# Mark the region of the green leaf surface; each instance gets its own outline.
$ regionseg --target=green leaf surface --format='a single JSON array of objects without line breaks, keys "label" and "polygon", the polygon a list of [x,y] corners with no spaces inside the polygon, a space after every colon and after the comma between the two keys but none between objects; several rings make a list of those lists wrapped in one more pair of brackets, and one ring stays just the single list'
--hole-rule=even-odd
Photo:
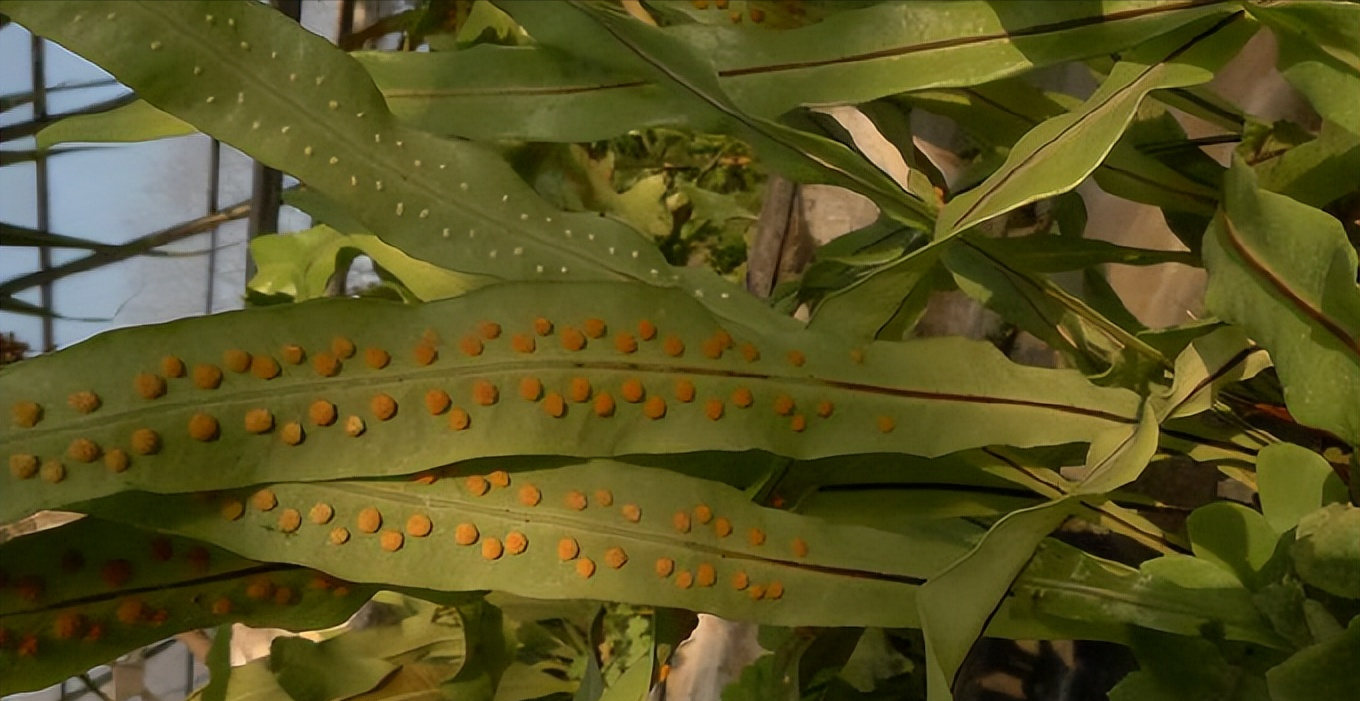
[{"label": "green leaf surface", "polygon": [[270,647],[269,665],[281,690],[295,701],[331,701],[350,698],[371,690],[398,668],[386,660],[345,656],[332,646],[302,638],[275,638]]},{"label": "green leaf surface", "polygon": [[1047,120],[1026,134],[1011,151],[1004,166],[977,187],[952,199],[941,212],[935,230],[937,239],[949,237],[976,224],[1033,201],[1072,189],[1096,168],[1119,139],[1144,97],[1152,90],[1187,86],[1207,82],[1219,66],[1226,62],[1255,31],[1255,27],[1236,14],[1224,19],[1201,21],[1141,46],[1122,59],[1093,95],[1075,111]]},{"label": "green leaf surface", "polygon": [[1209,411],[1217,400],[1217,392],[1224,386],[1249,379],[1270,366],[1270,359],[1235,327],[1223,327],[1194,339],[1176,358],[1172,385],[1166,393],[1151,400],[1161,422]]},{"label": "green leaf surface", "polygon": [[[798,458],[877,452],[902,452],[930,456],[991,444],[1023,446],[1085,442],[1106,429],[1135,421],[1138,399],[1131,391],[1094,387],[1076,372],[1016,366],[987,343],[953,338],[867,344],[796,329],[796,322],[764,313],[743,323],[725,323],[681,291],[617,283],[521,284],[487,287],[454,299],[414,306],[346,299],[277,306],[106,333],[74,347],[0,369],[0,392],[12,417],[0,427],[0,451],[10,462],[0,520],[131,489],[165,492],[209,490],[274,481],[405,474],[477,457],[524,455],[602,456],[757,450]],[[198,386],[221,375],[215,390]]]},{"label": "green leaf surface", "polygon": [[1287,150],[1283,155],[1255,165],[1260,189],[1279,193],[1312,207],[1323,207],[1350,192],[1360,189],[1360,137],[1329,122],[1324,122],[1316,139]]},{"label": "green leaf surface", "polygon": [[327,284],[340,267],[339,263],[361,254],[370,257],[375,264],[398,279],[418,300],[426,301],[455,297],[488,282],[490,278],[464,274],[442,268],[411,257],[372,234],[365,232],[342,233],[324,224],[303,231],[253,238],[250,243],[251,255],[258,271],[248,284],[250,290],[264,294],[285,294],[300,302],[327,296]]},{"label": "green leaf surface", "polygon": [[991,239],[986,242],[989,248],[1012,265],[1036,273],[1050,273],[1081,269],[1104,264],[1117,264],[1135,266],[1146,266],[1171,263],[1197,267],[1199,258],[1188,252],[1147,249],[1120,245],[1094,239],[1036,234],[1026,236]]},{"label": "green leaf surface", "polygon": [[[889,95],[926,88],[978,84],[1041,67],[1126,47],[1201,18],[1227,12],[1226,3],[1107,2],[1100,6],[933,2],[889,3],[844,12],[812,26],[776,32],[752,31],[746,27],[689,25],[665,28],[667,35],[694,46],[712,63],[720,84],[743,110],[771,119],[799,105],[865,102]],[[677,98],[652,77],[637,74],[616,63],[563,62],[555,49],[541,45],[508,47],[484,44],[453,52],[362,52],[355,56],[368,69],[394,113],[412,125],[431,132],[481,140],[586,141],[610,138],[628,130],[689,122],[685,100]],[[725,14],[682,7],[683,11],[720,17]],[[516,3],[501,3],[514,13]]]},{"label": "green leaf surface", "polygon": [[37,690],[176,633],[233,622],[295,630],[322,628],[344,621],[377,590],[366,586],[342,583],[309,569],[250,561],[213,546],[178,537],[160,535],[88,517],[71,524],[9,541],[0,547],[0,560],[11,583],[0,592],[0,694]]},{"label": "green leaf surface", "polygon": [[362,67],[342,51],[266,5],[254,2],[157,2],[86,0],[51,2],[5,1],[0,9],[39,34],[92,59],[151,104],[271,166],[282,169],[328,197],[345,204],[356,219],[410,256],[466,273],[517,279],[639,279],[673,285],[675,278],[650,273],[668,269],[660,253],[626,225],[587,213],[563,213],[541,200],[494,151],[470,142],[444,140],[398,124]]},{"label": "green leaf surface", "polygon": [[1330,503],[1337,503],[1346,501],[1346,487],[1326,460],[1314,452],[1290,443],[1278,443],[1263,448],[1257,456],[1257,475],[1261,507],[1265,520],[1280,534],[1296,526],[1302,518]]},{"label": "green leaf surface", "polygon": [[76,142],[113,143],[140,142],[187,135],[198,132],[194,126],[156,108],[144,101],[138,100],[109,111],[92,114],[71,116],[60,120],[38,132],[36,140],[38,149],[46,149],[59,144]]},{"label": "green leaf surface", "polygon": [[1141,632],[1134,639],[1133,649],[1141,667],[1124,678],[1109,693],[1109,701],[1199,701],[1203,699],[1214,699],[1218,701],[1272,701],[1273,697],[1267,692],[1266,683],[1258,670],[1226,658],[1217,642],[1203,638],[1152,634]]},{"label": "green leaf surface", "polygon": [[1086,461],[1088,472],[1073,492],[1079,494],[1097,494],[1110,492],[1134,481],[1141,474],[1155,454],[1158,448],[1159,424],[1154,412],[1146,405],[1139,423],[1135,426],[1121,427],[1096,437],[1091,444]]},{"label": "green leaf surface", "polygon": [[1352,445],[1360,444],[1360,404],[1353,399],[1360,395],[1360,291],[1355,284],[1357,257],[1339,222],[1328,214],[1276,194],[1258,190],[1252,170],[1236,162],[1227,178],[1224,208],[1215,218],[1206,237],[1204,255],[1209,274],[1206,304],[1213,314],[1242,328],[1270,353],[1284,385],[1285,400],[1292,415],[1305,424],[1328,430]]},{"label": "green leaf surface", "polygon": [[1072,513],[1073,504],[1066,500],[1059,500],[1008,514],[996,523],[977,546],[943,573],[933,578],[921,588],[917,601],[927,648],[928,699],[949,701],[956,674],[970,648],[992,620],[1016,577],[1029,561],[1039,543]]},{"label": "green leaf surface", "polygon": [[1196,509],[1186,521],[1191,543],[1196,556],[1216,563],[1232,571],[1245,586],[1254,589],[1258,584],[1258,575],[1275,552],[1279,536],[1260,513],[1235,502],[1219,501]]},{"label": "green leaf surface", "polygon": [[1360,26],[1360,8],[1352,3],[1293,0],[1289,2],[1251,2],[1246,4],[1251,13],[1274,32],[1280,46],[1277,64],[1285,79],[1303,94],[1322,116],[1360,136],[1360,102],[1352,98],[1360,91],[1360,34],[1354,30]]},{"label": "green leaf surface", "polygon": [[1307,583],[1333,595],[1360,600],[1360,509],[1348,504],[1332,503],[1300,519],[1291,552],[1299,576]]},{"label": "green leaf surface", "polygon": [[1345,699],[1354,693],[1354,672],[1360,665],[1360,615],[1351,620],[1344,633],[1332,639],[1306,648],[1266,672],[1271,701],[1314,701],[1320,699]]}]

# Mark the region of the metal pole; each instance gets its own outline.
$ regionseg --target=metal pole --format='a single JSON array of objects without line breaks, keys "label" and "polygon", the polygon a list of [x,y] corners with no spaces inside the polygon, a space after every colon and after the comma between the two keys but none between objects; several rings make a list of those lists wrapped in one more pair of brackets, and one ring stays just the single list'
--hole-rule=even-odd
[{"label": "metal pole", "polygon": [[[282,173],[257,161],[253,165],[252,210],[249,220],[247,236],[250,241],[263,233],[278,233],[278,211],[281,204]],[[274,5],[281,12],[295,21],[299,21],[301,13],[301,0],[275,0]],[[246,268],[246,280],[254,276],[256,268],[247,251]]]},{"label": "metal pole", "polygon": [[[45,64],[45,41],[34,34],[30,40],[34,119],[40,121],[47,116]],[[44,232],[50,231],[50,196],[46,155],[39,149],[34,158],[36,184],[36,230]],[[40,287],[40,298],[39,305],[47,314],[42,317],[42,348],[45,353],[55,349],[53,294],[52,282],[45,282]],[[51,249],[42,245],[39,249],[39,268],[43,271],[50,269],[52,264]]]}]

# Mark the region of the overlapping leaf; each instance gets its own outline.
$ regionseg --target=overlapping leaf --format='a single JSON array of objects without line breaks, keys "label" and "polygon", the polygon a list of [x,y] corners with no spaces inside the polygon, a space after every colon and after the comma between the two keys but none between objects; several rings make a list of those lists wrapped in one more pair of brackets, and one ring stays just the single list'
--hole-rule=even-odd
[{"label": "overlapping leaf", "polygon": [[250,561],[216,547],[183,538],[158,534],[90,518],[15,540],[0,546],[0,558],[9,581],[0,588],[0,694],[39,689],[134,649],[185,630],[234,622],[297,630],[326,627],[343,621],[377,590],[369,586],[344,583],[309,569]]},{"label": "overlapping leaf", "polygon": [[945,338],[911,343],[867,343],[796,330],[797,322],[765,314],[731,324],[683,292],[621,283],[526,283],[493,286],[453,299],[414,307],[369,300],[330,300],[247,311],[104,334],[75,347],[2,370],[0,386],[11,419],[0,427],[0,452],[11,461],[0,519],[132,488],[166,492],[222,488],[268,481],[407,474],[467,458],[516,455],[602,456],[756,449],[797,458],[868,452],[902,452],[931,456],[989,444],[1040,445],[1080,442],[1136,416],[1137,397],[1128,390],[1095,388],[1075,372],[1022,367],[1009,362],[987,343]]},{"label": "overlapping leaf", "polygon": [[670,276],[652,277],[648,271],[667,268],[661,254],[625,225],[589,214],[561,213],[544,203],[494,152],[472,143],[447,141],[398,125],[362,67],[338,49],[264,5],[252,2],[29,2],[17,0],[0,8],[33,31],[92,58],[153,105],[262,161],[287,172],[347,207],[357,220],[412,256],[463,272],[506,278],[577,279],[635,278],[670,285]]},{"label": "overlapping leaf", "polygon": [[1360,291],[1354,282],[1358,259],[1339,222],[1331,216],[1283,196],[1256,189],[1256,177],[1244,164],[1236,163],[1227,178],[1224,207],[1215,218],[1205,242],[1205,261],[1210,273],[1206,301],[1210,310],[1224,320],[1237,324],[1270,353],[1282,380],[1289,410],[1300,422],[1330,431],[1353,445],[1360,444],[1360,404],[1353,400],[1360,395]]}]

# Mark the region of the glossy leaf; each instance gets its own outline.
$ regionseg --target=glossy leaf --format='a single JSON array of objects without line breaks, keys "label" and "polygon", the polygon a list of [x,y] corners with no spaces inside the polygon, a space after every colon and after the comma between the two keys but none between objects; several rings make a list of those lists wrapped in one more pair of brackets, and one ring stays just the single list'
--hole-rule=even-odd
[{"label": "glossy leaf", "polygon": [[1330,503],[1344,502],[1346,498],[1345,486],[1324,458],[1311,451],[1291,443],[1278,443],[1262,449],[1257,457],[1257,475],[1262,513],[1275,532],[1282,533],[1296,526],[1300,519]]},{"label": "glossy leaf", "polygon": [[1237,14],[1213,22],[1203,21],[1141,46],[1128,54],[1087,101],[1070,113],[1049,119],[1026,134],[1012,149],[1004,166],[979,186],[954,198],[941,212],[935,231],[937,238],[945,238],[1019,206],[1072,189],[1088,176],[1112,149],[1144,98],[1151,90],[1194,85],[1208,81],[1218,67],[1229,60],[1256,29]]},{"label": "glossy leaf", "polygon": [[38,149],[46,149],[59,144],[77,142],[141,142],[192,134],[197,132],[196,127],[139,100],[105,112],[67,117],[39,131],[36,137]]},{"label": "glossy leaf", "polygon": [[637,279],[672,285],[670,276],[654,277],[648,271],[668,268],[661,254],[625,225],[590,214],[559,212],[540,199],[495,152],[474,143],[442,140],[398,124],[362,67],[333,45],[261,3],[93,1],[36,2],[5,0],[0,9],[33,31],[97,62],[153,105],[269,165],[280,168],[346,207],[358,221],[413,257],[466,273],[504,278],[573,279]]},{"label": "glossy leaf", "polygon": [[178,537],[160,535],[88,517],[71,524],[10,541],[0,547],[0,559],[11,582],[0,593],[0,694],[40,689],[134,649],[186,630],[232,622],[296,630],[326,627],[345,620],[377,590],[365,586],[343,583],[308,569],[246,560],[213,546]]},{"label": "glossy leaf", "polygon": [[120,331],[0,371],[0,393],[12,418],[0,426],[0,452],[10,461],[0,520],[133,488],[169,492],[225,488],[270,481],[409,474],[462,459],[515,455],[603,456],[753,449],[799,458],[869,452],[902,452],[931,456],[994,443],[1021,446],[1084,442],[1106,429],[1134,421],[1138,398],[1127,390],[1097,388],[1073,371],[1030,368],[1008,362],[990,344],[947,337],[904,343],[867,343],[798,330],[795,321],[763,313],[726,321],[680,291],[616,283],[495,285],[452,299],[413,307],[369,300],[332,300],[265,308]]},{"label": "glossy leaf", "polygon": [[1291,551],[1297,573],[1307,583],[1330,594],[1351,599],[1360,599],[1360,508],[1344,503],[1333,503],[1300,518]]},{"label": "glossy leaf", "polygon": [[1224,208],[1215,218],[1205,241],[1205,262],[1210,274],[1205,303],[1213,314],[1240,327],[1270,353],[1284,385],[1285,400],[1292,415],[1303,423],[1330,431],[1352,445],[1360,444],[1360,405],[1352,400],[1360,394],[1360,291],[1354,282],[1358,259],[1339,222],[1329,215],[1280,195],[1258,190],[1252,170],[1237,162],[1227,178]]},{"label": "glossy leaf", "polygon": [[1278,67],[1287,81],[1302,93],[1322,116],[1360,136],[1360,102],[1352,99],[1360,88],[1360,39],[1353,30],[1360,21],[1360,8],[1350,3],[1305,0],[1301,2],[1273,3],[1255,1],[1247,4],[1249,11],[1274,32],[1280,45]]},{"label": "glossy leaf", "polygon": [[922,589],[917,601],[927,648],[928,699],[949,701],[955,676],[968,651],[976,640],[986,629],[1005,599],[1006,594],[1040,542],[1070,515],[1073,505],[1064,499],[1011,513],[999,520],[976,547],[942,574],[931,579]]}]

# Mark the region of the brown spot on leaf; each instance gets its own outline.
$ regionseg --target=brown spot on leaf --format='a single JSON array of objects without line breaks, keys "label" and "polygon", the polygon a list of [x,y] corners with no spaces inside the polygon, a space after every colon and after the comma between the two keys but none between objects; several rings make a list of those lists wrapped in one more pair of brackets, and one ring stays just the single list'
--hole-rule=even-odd
[{"label": "brown spot on leaf", "polygon": [[254,493],[251,498],[251,505],[258,510],[266,512],[276,508],[278,504],[278,500],[276,495],[271,489],[265,488]]},{"label": "brown spot on leaf", "polygon": [[600,392],[596,397],[593,405],[594,413],[600,417],[608,417],[613,416],[615,409],[615,402],[612,396],[607,392]]},{"label": "brown spot on leaf", "polygon": [[379,393],[370,399],[370,409],[372,414],[381,421],[386,421],[391,419],[397,414],[398,406],[394,398],[385,393]]},{"label": "brown spot on leaf", "polygon": [[105,563],[100,571],[101,578],[106,585],[112,588],[118,588],[126,585],[133,575],[133,567],[130,561],[123,559],[114,559]]},{"label": "brown spot on leaf", "polygon": [[718,537],[726,537],[732,533],[733,527],[730,521],[725,517],[718,517],[714,523],[714,528],[715,532]]},{"label": "brown spot on leaf", "polygon": [[564,349],[571,351],[578,351],[584,349],[587,343],[586,336],[580,331],[570,326],[564,328],[560,335],[560,342]]},{"label": "brown spot on leaf", "polygon": [[301,524],[302,518],[300,512],[295,509],[290,508],[286,508],[280,512],[278,520],[278,528],[285,533],[292,533],[298,530]]},{"label": "brown spot on leaf", "polygon": [[39,474],[40,478],[49,483],[55,484],[63,481],[66,475],[66,469],[61,461],[54,459],[45,460],[39,470]]},{"label": "brown spot on leaf", "polygon": [[19,401],[11,406],[11,415],[13,423],[18,426],[24,428],[30,428],[37,425],[41,420],[44,412],[40,405],[31,401]]},{"label": "brown spot on leaf", "polygon": [[850,354],[851,360],[856,364],[862,364],[865,360],[865,352],[861,349],[851,349]]},{"label": "brown spot on leaf", "polygon": [[129,598],[121,601],[116,610],[115,615],[118,621],[127,625],[135,624],[141,621],[146,613],[146,606],[140,600]]},{"label": "brown spot on leaf", "polygon": [[60,568],[62,572],[69,575],[77,573],[84,568],[85,560],[83,554],[75,550],[68,550],[62,554],[60,562]]},{"label": "brown spot on leaf", "polygon": [[347,359],[353,356],[356,350],[355,344],[351,340],[344,336],[337,336],[332,339],[331,349],[335,356],[341,359]]},{"label": "brown spot on leaf", "polygon": [[134,431],[131,436],[130,445],[134,453],[141,455],[150,455],[158,453],[161,447],[161,441],[158,433],[151,429],[147,428],[142,428]]},{"label": "brown spot on leaf", "polygon": [[466,546],[476,543],[479,537],[479,532],[474,524],[465,522],[457,525],[455,529],[454,538],[455,542],[459,545]]},{"label": "brown spot on leaf", "polygon": [[434,363],[438,358],[438,350],[433,344],[425,342],[420,342],[415,348],[413,352],[413,358],[416,363],[421,366],[428,366]]},{"label": "brown spot on leaf", "polygon": [[244,426],[246,431],[253,434],[261,434],[270,431],[274,426],[274,416],[268,409],[258,408],[247,412],[244,418]]},{"label": "brown spot on leaf", "polygon": [[138,395],[146,399],[155,399],[165,395],[166,391],[166,382],[164,378],[159,375],[152,373],[139,373],[134,380],[134,387]]},{"label": "brown spot on leaf", "polygon": [[641,381],[635,378],[630,378],[623,383],[621,390],[621,397],[627,401],[634,403],[642,401],[645,394],[645,389]]},{"label": "brown spot on leaf", "polygon": [[704,356],[711,359],[720,359],[725,349],[725,345],[721,339],[717,337],[709,337],[702,342],[701,346],[701,350]]},{"label": "brown spot on leaf", "polygon": [[100,446],[92,440],[84,438],[77,438],[71,442],[66,452],[67,456],[73,460],[84,463],[90,463],[96,461],[102,453]]},{"label": "brown spot on leaf", "polygon": [[283,443],[290,446],[296,446],[303,442],[305,435],[304,429],[300,423],[296,422],[288,422],[282,426],[280,433],[280,437]]},{"label": "brown spot on leaf", "polygon": [[807,424],[805,415],[797,414],[790,419],[790,428],[795,432],[803,432],[806,428]]},{"label": "brown spot on leaf", "polygon": [[759,351],[752,343],[746,343],[741,346],[741,352],[744,359],[748,362],[755,362],[759,360],[761,356]]},{"label": "brown spot on leaf", "polygon": [[474,496],[484,496],[490,489],[490,484],[485,477],[478,475],[472,475],[465,480],[465,487],[468,492]]},{"label": "brown spot on leaf", "polygon": [[327,352],[319,352],[313,356],[312,363],[313,368],[316,374],[323,377],[332,377],[337,375],[341,369],[341,361],[334,354]]},{"label": "brown spot on leaf", "polygon": [[284,361],[291,365],[299,365],[306,360],[306,353],[302,346],[295,344],[285,344],[280,350],[280,354]]},{"label": "brown spot on leaf", "polygon": [[425,404],[428,412],[432,415],[438,415],[443,413],[450,407],[452,400],[449,394],[443,390],[435,388],[428,391],[425,396]]},{"label": "brown spot on leaf", "polygon": [[230,614],[232,610],[232,604],[231,600],[225,597],[219,597],[211,604],[211,612],[216,615],[223,616]]},{"label": "brown spot on leaf", "polygon": [[791,547],[792,551],[796,557],[803,558],[807,556],[808,552],[808,544],[801,538],[795,538],[792,540]]},{"label": "brown spot on leaf", "polygon": [[90,391],[79,391],[68,396],[68,404],[79,413],[84,414],[89,414],[99,409],[101,405],[101,401],[98,395]]},{"label": "brown spot on leaf", "polygon": [[490,406],[495,404],[498,400],[499,393],[497,386],[484,379],[479,379],[474,383],[472,395],[474,402],[482,406]]},{"label": "brown spot on leaf", "polygon": [[796,350],[790,350],[787,355],[788,362],[795,367],[802,367],[806,361],[806,357],[803,352],[795,349]]},{"label": "brown spot on leaf", "polygon": [[376,532],[381,528],[383,521],[381,513],[376,507],[366,507],[359,512],[356,522],[358,528],[361,532],[371,534]]},{"label": "brown spot on leaf", "polygon": [[200,441],[206,442],[216,440],[219,435],[219,426],[217,420],[210,415],[201,412],[195,414],[190,420],[188,426],[188,432],[191,438]]},{"label": "brown spot on leaf", "polygon": [[263,380],[271,380],[278,376],[281,372],[280,366],[272,357],[265,355],[254,356],[251,362],[250,370],[252,375]]},{"label": "brown spot on leaf", "polygon": [[876,421],[876,425],[879,431],[883,433],[890,433],[896,428],[896,422],[892,417],[884,415],[878,417]]},{"label": "brown spot on leaf", "polygon": [[219,509],[219,513],[225,520],[234,521],[242,517],[245,511],[245,506],[241,501],[233,498],[229,498],[222,503]]},{"label": "brown spot on leaf", "polygon": [[172,355],[164,357],[161,361],[161,371],[164,376],[171,378],[180,378],[185,376],[186,370],[185,364],[179,357]]},{"label": "brown spot on leaf", "polygon": [[274,592],[274,584],[266,578],[262,577],[258,577],[250,581],[246,586],[245,593],[248,598],[258,601],[265,601],[270,599]]},{"label": "brown spot on leaf", "polygon": [[319,502],[312,507],[309,512],[309,518],[314,524],[323,525],[330,522],[334,515],[334,508],[330,505],[323,502]]},{"label": "brown spot on leaf", "polygon": [[158,537],[151,541],[151,549],[152,559],[159,562],[165,562],[171,560],[175,551],[172,543],[168,538]]},{"label": "brown spot on leaf", "polygon": [[36,455],[28,454],[14,454],[9,457],[9,467],[11,475],[17,479],[29,479],[36,475],[39,469],[40,462]]},{"label": "brown spot on leaf", "polygon": [[388,352],[380,348],[371,348],[365,349],[365,364],[372,369],[383,369],[389,365],[391,358]]},{"label": "brown spot on leaf", "polygon": [[229,349],[223,353],[223,366],[232,372],[243,373],[249,370],[251,361],[251,354],[241,349]]}]

